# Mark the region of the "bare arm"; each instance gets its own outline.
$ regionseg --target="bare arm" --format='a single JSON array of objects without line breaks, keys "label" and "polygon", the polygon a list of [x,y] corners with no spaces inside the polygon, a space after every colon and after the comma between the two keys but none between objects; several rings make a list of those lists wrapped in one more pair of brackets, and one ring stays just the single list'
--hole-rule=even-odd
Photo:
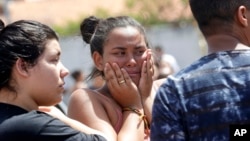
[{"label": "bare arm", "polygon": [[47,113],[56,118],[57,118],[66,124],[79,131],[87,134],[95,134],[100,135],[107,139],[107,141],[110,141],[105,134],[104,134],[97,130],[91,128],[83,124],[78,121],[72,119],[63,114],[62,112],[55,107],[54,106],[46,107],[41,106],[40,108],[39,106],[39,110]]},{"label": "bare arm", "polygon": [[[143,122],[141,122],[139,116],[136,114],[132,112],[124,112],[123,115],[123,121],[121,130],[117,134],[112,125],[110,119],[111,118],[107,110],[104,109],[102,103],[97,99],[98,95],[100,99],[100,95],[96,93],[90,93],[90,89],[89,91],[81,90],[77,90],[76,92],[72,94],[69,105],[68,110],[68,116],[79,121],[90,127],[99,131],[103,133],[108,138],[112,141],[124,141],[128,140],[141,141],[143,137],[142,135],[140,138],[140,134],[142,134],[144,129]],[[114,109],[112,106],[110,107]],[[139,128],[140,130],[137,129]],[[135,139],[138,138],[140,139]]]},{"label": "bare arm", "polygon": [[151,120],[152,108],[152,104],[154,99],[154,95],[152,95],[151,90],[152,92],[153,78],[154,70],[153,66],[152,53],[150,49],[149,48],[147,52],[147,57],[145,61],[143,63],[141,72],[141,76],[139,84],[139,90],[141,97],[141,99],[143,106],[144,111],[149,122],[150,124]]},{"label": "bare arm", "polygon": [[147,97],[145,97],[143,101],[144,101],[144,110],[147,116],[149,123],[151,123],[152,117],[152,108],[154,101],[157,91],[160,86],[166,79],[167,78],[162,78],[164,79],[159,79],[154,81],[152,87],[150,95]]}]

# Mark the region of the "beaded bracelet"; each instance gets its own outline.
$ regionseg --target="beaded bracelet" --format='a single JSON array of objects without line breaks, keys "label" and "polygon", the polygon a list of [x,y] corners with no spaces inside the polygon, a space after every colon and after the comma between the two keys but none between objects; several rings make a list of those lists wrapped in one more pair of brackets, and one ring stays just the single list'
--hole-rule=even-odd
[{"label": "beaded bracelet", "polygon": [[137,114],[138,116],[139,114],[140,119],[144,121],[145,130],[148,132],[149,130],[149,124],[146,118],[146,115],[142,114],[138,109],[131,108],[130,107],[126,108],[123,108],[122,111],[131,111]]}]

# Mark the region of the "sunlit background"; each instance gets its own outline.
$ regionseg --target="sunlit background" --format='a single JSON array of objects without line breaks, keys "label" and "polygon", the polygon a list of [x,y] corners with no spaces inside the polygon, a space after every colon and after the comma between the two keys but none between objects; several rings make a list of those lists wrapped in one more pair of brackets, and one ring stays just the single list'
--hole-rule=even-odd
[{"label": "sunlit background", "polygon": [[[206,53],[205,44],[202,36],[199,31],[195,22],[194,21],[188,5],[188,0],[0,0],[0,18],[7,24],[22,19],[27,19],[36,20],[51,26],[59,35],[63,54],[62,55],[62,61],[69,70],[72,71],[76,69],[80,69],[84,71],[85,75],[88,75],[93,65],[90,55],[89,46],[83,42],[79,34],[79,25],[82,19],[88,16],[93,15],[101,18],[105,18],[110,16],[127,15],[134,17],[145,26],[148,38],[152,47],[161,46],[165,52],[173,55],[178,62],[180,67],[183,68],[199,58]],[[72,80],[69,75],[66,79],[67,88],[72,84]]]}]

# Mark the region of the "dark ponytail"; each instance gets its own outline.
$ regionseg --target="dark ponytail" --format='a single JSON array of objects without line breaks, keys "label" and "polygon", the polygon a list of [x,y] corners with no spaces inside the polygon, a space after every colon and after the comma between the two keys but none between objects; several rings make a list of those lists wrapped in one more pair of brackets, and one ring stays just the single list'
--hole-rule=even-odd
[{"label": "dark ponytail", "polygon": [[91,40],[93,34],[94,34],[96,27],[98,24],[100,20],[100,19],[97,18],[93,16],[91,16],[83,20],[80,26],[81,34],[83,39],[86,43],[90,44],[90,40]]}]

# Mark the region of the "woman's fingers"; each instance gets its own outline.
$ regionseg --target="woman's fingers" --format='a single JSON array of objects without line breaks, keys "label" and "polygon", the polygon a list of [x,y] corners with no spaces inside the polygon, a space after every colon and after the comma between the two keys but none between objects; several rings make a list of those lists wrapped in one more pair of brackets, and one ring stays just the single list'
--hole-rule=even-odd
[{"label": "woman's fingers", "polygon": [[112,88],[120,88],[121,86],[123,87],[130,83],[131,81],[130,77],[129,76],[125,70],[124,69],[120,69],[120,67],[115,63],[114,62],[111,66],[108,62],[104,70],[105,74],[105,77],[107,81],[109,86],[112,86]]},{"label": "woman's fingers", "polygon": [[[107,84],[109,88],[111,94],[114,99],[123,107],[134,105],[139,106],[137,105],[141,105],[140,102],[140,96],[137,88],[126,71],[125,69],[121,68],[115,63],[111,64],[113,65],[107,64],[104,70],[105,74],[105,78],[107,79]],[[129,94],[128,92],[129,89]]]},{"label": "woman's fingers", "polygon": [[114,72],[111,67],[109,63],[106,63],[105,65],[104,72],[106,81],[110,84],[113,84],[116,79],[115,80],[115,76]]},{"label": "woman's fingers", "polygon": [[119,85],[127,84],[126,83],[126,81],[120,68],[116,63],[113,63],[112,66],[114,70],[116,77],[118,86]]},{"label": "woman's fingers", "polygon": [[149,50],[147,56],[147,68],[148,76],[151,77],[153,76],[154,70],[154,66],[153,68],[154,64],[153,61],[152,54],[151,50]]},{"label": "woman's fingers", "polygon": [[126,85],[131,86],[133,83],[129,75],[125,69],[123,68],[121,68],[121,71],[123,75],[124,79],[126,83]]},{"label": "woman's fingers", "polygon": [[144,61],[142,65],[141,78],[145,80],[151,79],[151,77],[153,77],[154,70],[153,65],[154,65],[153,62],[152,57],[152,53],[150,49],[147,51],[147,56],[145,61]]},{"label": "woman's fingers", "polygon": [[147,77],[147,61],[143,61],[141,73],[141,78],[143,78]]}]

